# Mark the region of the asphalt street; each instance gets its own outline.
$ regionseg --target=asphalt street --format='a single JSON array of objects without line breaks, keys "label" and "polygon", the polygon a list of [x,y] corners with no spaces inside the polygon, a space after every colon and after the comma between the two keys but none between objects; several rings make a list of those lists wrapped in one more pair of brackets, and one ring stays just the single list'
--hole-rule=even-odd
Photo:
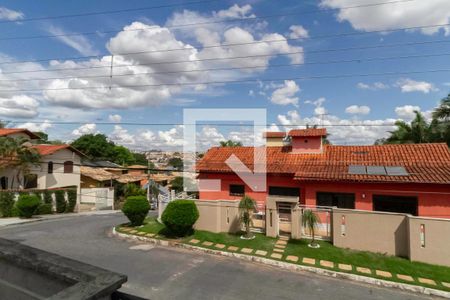
[{"label": "asphalt street", "polygon": [[287,299],[306,299],[310,300],[321,299],[432,299],[425,295],[414,294],[394,289],[382,288],[350,281],[315,275],[307,272],[292,272],[262,265],[245,262],[236,259],[191,252],[186,250],[162,247],[154,247],[150,245],[129,242],[108,236],[112,226],[127,221],[121,214],[110,214],[59,219],[5,227],[0,227],[0,237],[11,239],[41,249],[127,275],[129,279],[122,289],[133,294],[152,299],[208,299],[256,299],[260,300]]}]

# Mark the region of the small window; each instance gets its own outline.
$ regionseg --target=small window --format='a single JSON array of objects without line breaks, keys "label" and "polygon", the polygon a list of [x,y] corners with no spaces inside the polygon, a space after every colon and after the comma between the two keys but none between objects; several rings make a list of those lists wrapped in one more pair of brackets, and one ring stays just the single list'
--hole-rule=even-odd
[{"label": "small window", "polygon": [[37,174],[26,174],[24,177],[24,185],[25,189],[30,189],[37,188],[38,181],[38,177]]},{"label": "small window", "polygon": [[64,162],[64,173],[73,173],[73,162],[71,161],[68,161]]},{"label": "small window", "polygon": [[234,196],[243,196],[245,192],[245,186],[243,185],[239,185],[231,184],[229,188],[229,195]]},{"label": "small window", "polygon": [[48,162],[48,174],[52,174],[53,172],[53,162],[49,161],[51,162]]},{"label": "small window", "polygon": [[0,178],[0,183],[1,189],[7,189],[8,187],[8,177],[4,176]]}]

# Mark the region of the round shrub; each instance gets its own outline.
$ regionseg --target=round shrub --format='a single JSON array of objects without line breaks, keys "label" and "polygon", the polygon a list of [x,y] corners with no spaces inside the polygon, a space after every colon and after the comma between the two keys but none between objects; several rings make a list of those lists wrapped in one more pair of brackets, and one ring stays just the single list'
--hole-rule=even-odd
[{"label": "round shrub", "polygon": [[165,209],[161,217],[164,224],[166,226],[170,233],[176,236],[185,236],[193,231],[193,226],[199,217],[199,212],[195,204],[192,200],[176,200],[169,203]]},{"label": "round shrub", "polygon": [[128,196],[123,206],[122,211],[128,218],[132,226],[138,226],[142,225],[150,209],[150,205],[145,196]]},{"label": "round shrub", "polygon": [[40,204],[40,202],[39,198],[35,195],[27,195],[23,194],[25,195],[20,195],[18,200],[16,204],[16,206],[19,212],[19,216],[22,217],[27,218],[31,218]]}]

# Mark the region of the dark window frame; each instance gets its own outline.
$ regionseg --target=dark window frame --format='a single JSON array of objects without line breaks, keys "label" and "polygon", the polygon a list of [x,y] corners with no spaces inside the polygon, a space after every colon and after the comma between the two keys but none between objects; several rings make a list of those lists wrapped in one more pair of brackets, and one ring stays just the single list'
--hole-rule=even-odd
[{"label": "dark window frame", "polygon": [[405,214],[410,214],[414,216],[418,216],[419,208],[419,200],[417,196],[388,195],[386,194],[374,194],[372,197],[372,211],[387,212]]},{"label": "dark window frame", "polygon": [[51,160],[49,163],[48,161],[47,169],[47,173],[49,174],[53,174],[54,170],[54,164]]},{"label": "dark window frame", "polygon": [[[38,176],[39,175],[30,173],[31,174],[28,174],[24,175],[24,188],[27,189],[36,189],[38,186]],[[30,181],[30,177],[32,176],[32,178]]]},{"label": "dark window frame", "polygon": [[[336,207],[344,209],[355,209],[355,205],[356,199],[355,193],[332,192],[325,192],[319,191],[317,192],[316,193],[316,205],[319,206],[327,206]],[[339,199],[340,196],[349,197],[346,199]],[[323,196],[330,198],[328,199],[320,199],[322,195]],[[321,201],[326,201],[329,203],[325,203]],[[323,204],[328,204],[326,205]]]},{"label": "dark window frame", "polygon": [[[245,194],[245,185],[241,184],[230,184],[229,187],[229,195],[232,196],[244,196]],[[233,192],[232,189],[232,187],[240,189],[242,189],[242,192],[238,191]]]},{"label": "dark window frame", "polygon": [[3,189],[8,189],[8,179],[10,179],[6,176],[2,176],[0,179],[0,188]]},{"label": "dark window frame", "polygon": [[68,173],[73,173],[73,165],[74,167],[73,161],[65,161],[64,164],[64,173],[70,174]]},{"label": "dark window frame", "polygon": [[279,196],[296,197],[300,198],[301,193],[300,188],[294,187],[273,186],[272,186],[269,186],[268,190],[268,194],[271,196]]}]

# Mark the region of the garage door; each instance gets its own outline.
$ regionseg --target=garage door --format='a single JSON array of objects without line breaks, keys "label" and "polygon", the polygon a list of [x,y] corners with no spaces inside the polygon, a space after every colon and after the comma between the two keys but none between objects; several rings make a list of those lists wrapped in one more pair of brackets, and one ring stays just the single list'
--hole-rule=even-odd
[{"label": "garage door", "polygon": [[381,211],[399,213],[405,213],[417,216],[418,212],[418,202],[417,197],[412,197],[389,195],[373,195],[373,210],[377,211]]}]

